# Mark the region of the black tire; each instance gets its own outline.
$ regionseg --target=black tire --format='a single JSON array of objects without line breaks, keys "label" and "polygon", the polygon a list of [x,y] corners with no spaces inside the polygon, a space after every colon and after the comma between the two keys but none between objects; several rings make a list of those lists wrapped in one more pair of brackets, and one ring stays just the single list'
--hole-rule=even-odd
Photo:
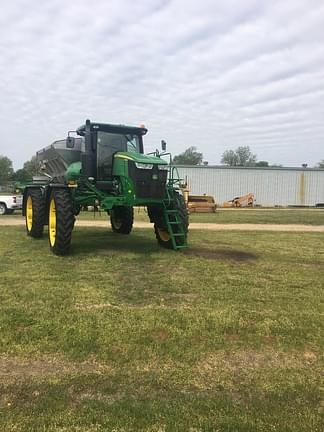
[{"label": "black tire", "polygon": [[[154,225],[154,229],[157,241],[163,247],[169,249],[173,249],[172,240],[165,221],[164,209],[162,207],[158,208],[156,207],[152,209],[148,209],[149,215],[152,222],[153,218]],[[175,191],[174,190],[173,197],[174,201],[172,201],[168,209],[173,210],[178,210],[178,214],[185,237],[179,236],[175,238],[176,243],[178,246],[182,246],[186,243],[187,233],[188,233],[189,219],[188,211],[183,197],[182,195]],[[175,224],[174,229],[175,233],[180,232],[181,228]],[[175,217],[171,217],[171,221],[175,221]]]},{"label": "black tire", "polygon": [[45,199],[41,189],[36,188],[32,188],[27,191],[25,202],[25,209],[24,209],[26,229],[28,235],[34,238],[41,238],[43,235],[44,226],[45,222]]},{"label": "black tire", "polygon": [[134,216],[134,212],[133,207],[123,206],[118,206],[113,208],[110,212],[110,219],[112,230],[117,233],[122,234],[128,234],[132,231]]},{"label": "black tire", "polygon": [[48,233],[50,248],[54,254],[62,256],[69,253],[75,218],[74,215],[74,210],[70,193],[68,189],[54,189],[51,195],[48,209],[49,213],[48,220]]},{"label": "black tire", "polygon": [[7,210],[8,212],[6,204],[1,202],[0,205],[0,215],[4,215],[7,214]]}]

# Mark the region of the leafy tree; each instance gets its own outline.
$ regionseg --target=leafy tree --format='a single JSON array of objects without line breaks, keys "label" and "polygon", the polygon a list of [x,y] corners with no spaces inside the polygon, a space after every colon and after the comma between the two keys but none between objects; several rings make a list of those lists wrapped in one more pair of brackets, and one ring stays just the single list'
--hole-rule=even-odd
[{"label": "leafy tree", "polygon": [[324,160],[323,160],[319,162],[318,165],[319,168],[324,168]]},{"label": "leafy tree", "polygon": [[25,162],[23,166],[23,168],[28,174],[30,179],[39,173],[39,166],[35,155],[30,160]]},{"label": "leafy tree", "polygon": [[233,150],[228,150],[224,152],[221,159],[221,163],[223,163],[230,166],[255,166],[256,162],[256,155],[252,153],[249,147],[250,146],[239,146],[235,151]]},{"label": "leafy tree", "polygon": [[239,159],[237,154],[236,151],[232,150],[228,150],[224,152],[221,159],[221,163],[223,163],[230,166],[238,166],[239,164]]},{"label": "leafy tree", "polygon": [[16,170],[12,176],[12,180],[19,182],[31,181],[34,175],[37,175],[39,171],[38,168],[38,164],[35,156],[33,156],[30,160],[25,162],[23,166],[23,168]]},{"label": "leafy tree", "polygon": [[269,163],[266,161],[259,161],[255,163],[255,166],[260,167],[269,167]]},{"label": "leafy tree", "polygon": [[0,184],[3,184],[7,182],[11,179],[12,176],[14,171],[13,172],[12,162],[8,157],[0,155]]},{"label": "leafy tree", "polygon": [[173,162],[174,164],[183,165],[198,165],[202,164],[203,156],[203,154],[197,151],[196,147],[192,146],[187,149],[182,153],[178,155],[173,158]]},{"label": "leafy tree", "polygon": [[19,169],[16,171],[15,172],[12,177],[13,180],[19,182],[23,182],[32,180],[32,176],[30,174],[26,169],[22,168],[23,169]]},{"label": "leafy tree", "polygon": [[240,166],[254,166],[256,162],[257,156],[251,152],[249,146],[241,146],[236,149],[236,152],[238,156]]}]

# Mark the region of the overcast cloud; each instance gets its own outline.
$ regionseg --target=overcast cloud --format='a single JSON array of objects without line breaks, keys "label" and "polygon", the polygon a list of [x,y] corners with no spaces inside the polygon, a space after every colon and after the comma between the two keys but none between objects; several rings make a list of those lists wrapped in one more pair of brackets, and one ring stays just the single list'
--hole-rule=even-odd
[{"label": "overcast cloud", "polygon": [[56,139],[65,137],[67,131],[76,128],[88,118],[95,121],[130,124],[144,123],[149,130],[146,140],[146,150],[155,149],[162,138],[166,140],[170,151],[175,155],[193,145],[198,147],[210,164],[218,164],[224,150],[248,144],[259,159],[291,166],[307,162],[312,166],[324,158],[324,4],[322,0],[250,1],[169,0],[117,1],[60,0],[36,1],[13,0],[1,2],[0,29],[0,112],[1,128],[0,153],[9,156],[17,169],[38,150]]}]

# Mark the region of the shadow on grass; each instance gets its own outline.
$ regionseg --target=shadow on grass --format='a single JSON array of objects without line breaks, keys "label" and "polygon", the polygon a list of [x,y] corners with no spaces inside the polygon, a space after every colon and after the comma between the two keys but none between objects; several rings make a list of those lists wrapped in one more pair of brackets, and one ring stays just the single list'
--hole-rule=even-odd
[{"label": "shadow on grass", "polygon": [[212,249],[196,247],[186,249],[183,253],[187,256],[192,256],[198,258],[202,258],[210,260],[219,259],[229,259],[240,262],[248,261],[252,261],[257,259],[257,255],[253,254],[254,253],[246,252],[241,250],[221,249]]},{"label": "shadow on grass", "polygon": [[[71,251],[72,256],[101,253],[104,250],[105,254],[120,252],[130,252],[140,256],[145,254],[146,258],[150,254],[164,251],[173,256],[175,251],[164,249],[158,245],[153,235],[150,238],[143,234],[139,233],[133,233],[130,235],[124,235],[102,230],[83,229],[82,231],[77,231],[74,235]],[[217,248],[218,249],[189,246],[188,249],[176,253],[188,257],[202,258],[208,260],[214,260],[227,259],[239,262],[255,261],[259,256],[250,252],[235,249]]]},{"label": "shadow on grass", "polygon": [[81,229],[83,231],[75,231],[70,255],[74,256],[88,254],[95,254],[104,251],[108,254],[111,252],[132,252],[141,255],[153,253],[161,251],[161,249],[158,245],[154,237],[150,238],[140,234],[133,233],[129,235],[118,234],[110,231]]}]

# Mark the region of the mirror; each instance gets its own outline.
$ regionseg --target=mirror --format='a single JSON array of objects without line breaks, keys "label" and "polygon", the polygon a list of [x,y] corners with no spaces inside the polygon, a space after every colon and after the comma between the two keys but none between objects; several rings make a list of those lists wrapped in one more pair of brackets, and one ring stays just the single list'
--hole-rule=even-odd
[{"label": "mirror", "polygon": [[74,148],[75,144],[75,138],[73,137],[68,136],[66,139],[66,147],[71,149]]},{"label": "mirror", "polygon": [[166,151],[166,142],[163,140],[161,140],[161,145],[162,151]]}]

